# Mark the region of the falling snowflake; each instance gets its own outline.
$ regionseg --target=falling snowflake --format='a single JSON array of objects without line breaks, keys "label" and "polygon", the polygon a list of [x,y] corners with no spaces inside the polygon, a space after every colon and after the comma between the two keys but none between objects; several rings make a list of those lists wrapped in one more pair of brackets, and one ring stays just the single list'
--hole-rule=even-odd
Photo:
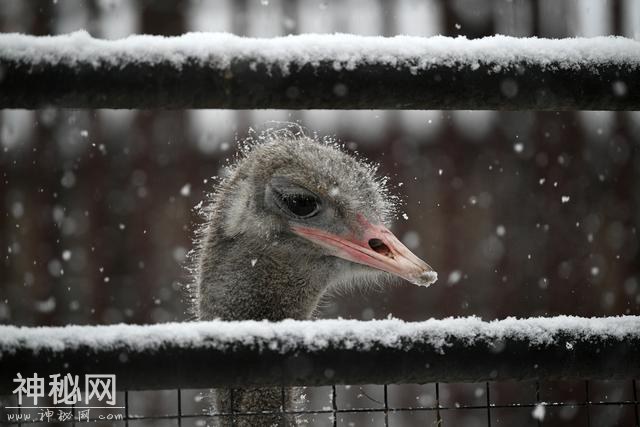
[{"label": "falling snowflake", "polygon": [[539,421],[543,421],[545,417],[546,411],[543,403],[540,403],[536,405],[531,414],[533,418]]},{"label": "falling snowflake", "polygon": [[462,272],[459,270],[454,270],[449,274],[447,282],[450,284],[455,284],[460,281],[460,280],[462,277]]}]

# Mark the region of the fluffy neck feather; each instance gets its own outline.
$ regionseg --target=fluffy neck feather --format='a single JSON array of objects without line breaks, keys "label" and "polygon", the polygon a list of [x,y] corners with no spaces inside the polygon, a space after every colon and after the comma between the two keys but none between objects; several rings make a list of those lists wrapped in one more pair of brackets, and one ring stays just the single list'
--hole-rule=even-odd
[{"label": "fluffy neck feather", "polygon": [[225,239],[218,236],[209,236],[202,251],[200,262],[200,274],[198,280],[198,316],[202,321],[218,318],[225,320],[265,319],[273,321],[289,318],[298,319],[305,319],[310,317],[328,285],[326,267],[313,261],[303,253],[299,254],[291,251],[286,243],[273,244],[273,242],[261,243],[252,238],[239,236],[234,239]]}]

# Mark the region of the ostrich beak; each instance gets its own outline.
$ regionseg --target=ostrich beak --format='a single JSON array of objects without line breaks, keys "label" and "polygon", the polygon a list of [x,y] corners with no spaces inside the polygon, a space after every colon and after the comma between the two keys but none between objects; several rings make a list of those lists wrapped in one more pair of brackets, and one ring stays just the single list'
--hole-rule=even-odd
[{"label": "ostrich beak", "polygon": [[320,229],[295,225],[292,229],[294,233],[328,250],[333,255],[357,263],[369,266],[398,276],[416,285],[428,287],[437,280],[437,274],[430,266],[415,255],[404,245],[385,227],[381,225],[372,225],[361,217],[360,221],[364,229],[359,238],[342,236],[330,233]]}]

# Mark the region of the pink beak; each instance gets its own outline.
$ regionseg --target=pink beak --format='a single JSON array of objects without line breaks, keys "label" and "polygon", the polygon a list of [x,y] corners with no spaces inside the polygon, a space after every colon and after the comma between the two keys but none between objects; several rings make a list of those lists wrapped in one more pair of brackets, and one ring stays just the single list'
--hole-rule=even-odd
[{"label": "pink beak", "polygon": [[385,227],[381,225],[372,225],[363,218],[359,218],[365,229],[360,238],[338,236],[316,228],[300,226],[293,226],[292,230],[298,235],[328,250],[333,255],[357,263],[365,265],[394,274],[416,285],[428,287],[437,280],[437,274],[430,266],[415,255],[405,246]]}]

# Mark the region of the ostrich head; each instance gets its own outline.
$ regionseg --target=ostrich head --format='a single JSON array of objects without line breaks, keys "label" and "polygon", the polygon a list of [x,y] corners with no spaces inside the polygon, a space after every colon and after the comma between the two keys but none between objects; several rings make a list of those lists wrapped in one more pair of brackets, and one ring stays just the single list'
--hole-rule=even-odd
[{"label": "ostrich head", "polygon": [[383,180],[377,177],[375,167],[358,160],[333,143],[320,141],[288,131],[278,131],[262,135],[263,141],[247,145],[213,196],[197,254],[197,310],[200,318],[257,319],[305,318],[311,315],[323,293],[331,287],[354,282],[378,280],[394,275],[417,285],[429,286],[438,278],[433,269],[404,246],[387,228],[394,209],[394,199],[388,194]]}]

